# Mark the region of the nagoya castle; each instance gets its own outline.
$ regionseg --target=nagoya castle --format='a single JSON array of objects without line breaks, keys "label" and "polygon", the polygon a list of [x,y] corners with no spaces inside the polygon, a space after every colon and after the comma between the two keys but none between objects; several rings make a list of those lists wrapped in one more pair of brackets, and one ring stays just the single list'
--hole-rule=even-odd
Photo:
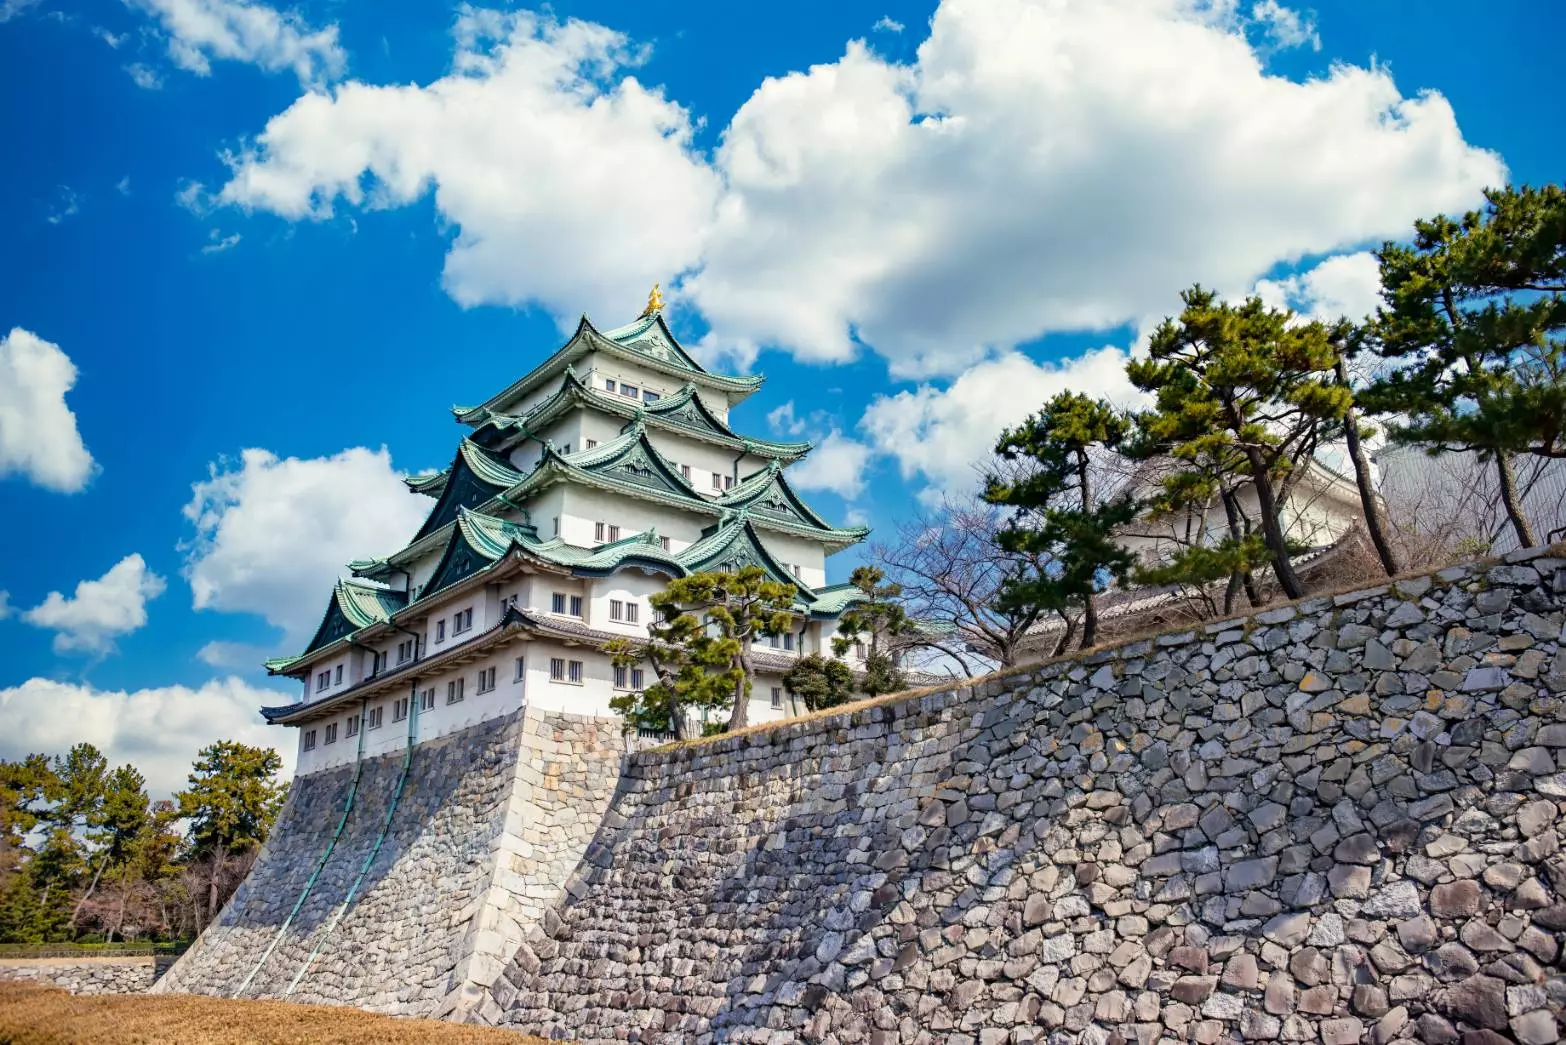
[{"label": "nagoya castle", "polygon": [[634,692],[653,682],[651,666],[614,665],[601,647],[614,638],[646,639],[650,597],[674,577],[754,565],[795,588],[795,630],[758,640],[753,659],[757,673],[746,718],[755,723],[796,713],[781,677],[801,653],[830,653],[836,619],[860,595],[851,584],[826,584],[825,557],[865,538],[866,527],[834,528],[806,503],[787,481],[785,467],[807,455],[811,446],[742,436],[728,422],[730,410],[758,390],[764,378],[716,374],[701,366],[672,334],[656,287],[638,320],[602,333],[584,316],[569,341],[549,358],[477,406],[453,408],[458,421],[469,428],[446,469],[406,479],[413,495],[432,499],[429,515],[405,548],[348,564],[353,577],[336,583],[317,631],[302,654],[267,662],[269,672],[301,680],[303,690],[297,703],[261,709],[268,721],[300,729],[298,772],[309,773],[444,735],[523,707],[605,717],[616,693]]}]

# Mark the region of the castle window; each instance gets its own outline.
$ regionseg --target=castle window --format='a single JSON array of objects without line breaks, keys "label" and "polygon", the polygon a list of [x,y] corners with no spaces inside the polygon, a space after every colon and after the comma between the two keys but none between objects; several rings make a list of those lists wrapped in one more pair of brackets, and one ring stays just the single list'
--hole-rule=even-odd
[{"label": "castle window", "polygon": [[732,488],[733,480],[732,476],[723,476],[723,489],[728,490]]},{"label": "castle window", "polygon": [[788,651],[794,650],[794,641],[795,635],[791,632],[785,632],[782,637],[783,639],[783,648]]},{"label": "castle window", "polygon": [[627,622],[634,624],[639,622],[639,604],[633,601],[627,601],[625,609]]},{"label": "castle window", "polygon": [[599,521],[594,523],[594,540],[600,542],[604,542],[605,536],[606,523]]},{"label": "castle window", "polygon": [[331,683],[331,674],[329,670],[318,674],[316,680],[316,692],[324,691]]},{"label": "castle window", "polygon": [[368,709],[367,716],[366,729],[371,730],[377,729],[382,726],[383,716],[383,709],[380,705],[372,708]]},{"label": "castle window", "polygon": [[566,607],[566,596],[564,593],[554,592],[551,597],[551,611],[556,614],[564,614]]},{"label": "castle window", "polygon": [[666,536],[661,536],[659,539],[659,543],[662,550],[666,552],[670,550],[670,538]]},{"label": "castle window", "polygon": [[420,702],[419,707],[421,712],[434,711],[436,691],[432,686],[421,691],[419,696]]},{"label": "castle window", "polygon": [[610,619],[613,621],[621,621],[625,619],[624,612],[624,603],[620,600],[615,599],[610,601]]},{"label": "castle window", "polygon": [[631,668],[631,687],[635,690],[639,690],[643,689],[644,679],[643,669],[639,668]]},{"label": "castle window", "polygon": [[446,704],[453,704],[461,701],[464,696],[465,678],[461,678],[448,682]]},{"label": "castle window", "polygon": [[400,698],[394,702],[393,709],[393,722],[400,722],[406,719],[409,711],[409,698]]},{"label": "castle window", "polygon": [[691,480],[691,466],[687,464],[682,464],[680,467],[680,471],[683,478],[688,482]]},{"label": "castle window", "polygon": [[612,393],[616,391],[616,382],[611,379],[605,379],[605,390]]},{"label": "castle window", "polygon": [[472,609],[468,608],[455,614],[453,618],[453,634],[458,634],[463,633],[471,629],[472,625]]},{"label": "castle window", "polygon": [[344,666],[340,664],[335,667],[334,684],[342,684]]},{"label": "castle window", "polygon": [[552,681],[564,681],[565,677],[565,662],[564,658],[552,658],[550,662],[550,676]]},{"label": "castle window", "polygon": [[303,738],[302,748],[306,751],[314,750],[316,746],[317,736],[317,732],[313,729],[305,732]]},{"label": "castle window", "polygon": [[660,394],[651,390],[644,390],[643,395],[644,402],[651,403],[659,401],[661,397]]},{"label": "castle window", "polygon": [[519,682],[523,680],[525,662],[523,657],[517,657],[515,660],[515,671],[514,680]]},{"label": "castle window", "polygon": [[324,740],[324,744],[332,744],[336,742],[338,729],[337,723],[330,723],[325,727]]},{"label": "castle window", "polygon": [[347,720],[345,728],[345,737],[354,737],[359,733],[360,723],[360,719],[358,715],[352,715]]},{"label": "castle window", "polygon": [[773,686],[771,689],[771,698],[770,707],[775,710],[781,710],[783,707],[783,699],[781,687]]},{"label": "castle window", "polygon": [[627,666],[619,664],[613,665],[613,684],[615,689],[626,689],[628,684],[629,670]]},{"label": "castle window", "polygon": [[559,536],[560,532],[560,520],[558,515],[553,518],[553,536]]},{"label": "castle window", "polygon": [[621,383],[619,390],[619,394],[625,397],[634,399],[639,398],[639,389],[637,386]]},{"label": "castle window", "polygon": [[412,659],[413,655],[414,640],[408,639],[398,644],[397,649],[397,663],[402,664]]},{"label": "castle window", "polygon": [[436,643],[445,641],[446,633],[446,625],[444,619],[436,621],[436,634],[435,639]]},{"label": "castle window", "polygon": [[586,439],[584,442],[585,449],[590,450],[596,448],[598,445],[598,441],[594,439]]},{"label": "castle window", "polygon": [[618,541],[620,538],[620,526],[612,524],[607,527],[608,537],[608,541],[611,543]]},{"label": "castle window", "polygon": [[571,595],[569,601],[569,615],[580,618],[582,615],[582,597],[578,595]]},{"label": "castle window", "polygon": [[583,662],[578,660],[570,660],[567,666],[567,675],[568,681],[574,684],[581,684],[583,676]]},{"label": "castle window", "polygon": [[496,686],[496,668],[492,666],[481,670],[478,675],[478,681],[477,692],[484,693],[494,690]]}]

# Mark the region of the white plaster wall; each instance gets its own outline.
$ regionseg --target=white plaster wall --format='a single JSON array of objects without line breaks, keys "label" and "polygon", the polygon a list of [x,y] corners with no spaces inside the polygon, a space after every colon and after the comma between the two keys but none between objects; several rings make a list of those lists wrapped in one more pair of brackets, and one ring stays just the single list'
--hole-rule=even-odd
[{"label": "white plaster wall", "polygon": [[595,522],[620,525],[621,539],[656,526],[659,535],[670,537],[670,550],[677,553],[699,539],[701,529],[717,522],[717,515],[664,506],[587,487],[569,486],[564,488],[562,508],[562,534],[568,542],[584,547],[594,547],[600,543],[595,537]]},{"label": "white plaster wall", "polygon": [[821,587],[826,584],[825,557],[823,547],[815,542],[774,532],[758,527],[762,543],[772,555],[782,563],[801,566],[799,577],[809,587]]},{"label": "white plaster wall", "polygon": [[[609,577],[595,580],[591,583],[589,611],[595,627],[632,638],[646,638],[647,624],[652,618],[652,610],[648,600],[651,595],[664,589],[668,580],[661,575],[648,574],[638,570],[623,570]],[[622,621],[614,621],[610,615],[610,600],[635,603],[639,607],[638,622],[634,624]]]}]

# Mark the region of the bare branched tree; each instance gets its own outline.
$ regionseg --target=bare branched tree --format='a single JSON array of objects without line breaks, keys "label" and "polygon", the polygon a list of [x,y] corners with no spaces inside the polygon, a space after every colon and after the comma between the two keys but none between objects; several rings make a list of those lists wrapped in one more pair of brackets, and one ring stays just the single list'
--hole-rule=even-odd
[{"label": "bare branched tree", "polygon": [[[995,607],[996,597],[1007,579],[1048,565],[1002,549],[996,538],[1005,521],[1005,511],[974,498],[952,498],[899,524],[894,540],[872,544],[870,558],[894,582],[900,584],[906,613],[921,626],[903,639],[903,649],[921,649],[946,657],[969,676],[1020,662],[1028,633],[1043,623],[1040,610],[1007,613]],[[1074,634],[1076,621],[1068,621],[1067,629]]]}]

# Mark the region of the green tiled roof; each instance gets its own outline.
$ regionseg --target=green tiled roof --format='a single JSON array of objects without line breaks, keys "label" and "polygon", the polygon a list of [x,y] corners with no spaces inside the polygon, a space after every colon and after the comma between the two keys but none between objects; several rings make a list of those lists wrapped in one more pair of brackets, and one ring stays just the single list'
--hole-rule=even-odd
[{"label": "green tiled roof", "polygon": [[404,477],[403,482],[414,492],[437,497],[445,485],[450,469],[448,468],[437,471],[418,474]]},{"label": "green tiled roof", "polygon": [[406,605],[406,595],[402,592],[341,578],[334,587],[331,599],[315,634],[303,653],[293,657],[275,658],[264,662],[269,671],[280,672],[312,653],[343,640],[364,627],[384,622]]},{"label": "green tiled roof", "polygon": [[523,474],[510,466],[507,461],[469,439],[463,439],[452,464],[447,470],[436,503],[412,540],[417,541],[453,521],[459,509],[476,507],[488,503],[523,480]]},{"label": "green tiled roof", "polygon": [[793,490],[780,463],[774,459],[768,466],[753,473],[717,499],[716,503],[731,509],[744,510],[766,522],[782,523],[792,527],[822,530],[856,542],[869,533],[868,527],[835,528],[818,514]]},{"label": "green tiled roof", "polygon": [[559,374],[564,367],[591,352],[601,352],[670,376],[690,380],[723,392],[738,400],[756,391],[765,379],[759,375],[742,377],[714,374],[704,368],[680,346],[659,313],[612,331],[611,336],[599,332],[584,315],[567,343],[528,373],[500,392],[474,407],[460,409],[456,417],[466,424],[480,424],[492,412],[503,412],[526,394]]},{"label": "green tiled roof", "polygon": [[472,422],[478,427],[473,438],[485,443],[509,445],[515,437],[532,435],[573,410],[585,405],[630,420],[642,419],[647,425],[766,457],[795,460],[809,452],[811,443],[756,439],[740,435],[704,404],[694,382],[687,382],[678,390],[650,404],[592,388],[568,365],[559,389],[524,414],[512,415],[485,411],[483,419]]}]

